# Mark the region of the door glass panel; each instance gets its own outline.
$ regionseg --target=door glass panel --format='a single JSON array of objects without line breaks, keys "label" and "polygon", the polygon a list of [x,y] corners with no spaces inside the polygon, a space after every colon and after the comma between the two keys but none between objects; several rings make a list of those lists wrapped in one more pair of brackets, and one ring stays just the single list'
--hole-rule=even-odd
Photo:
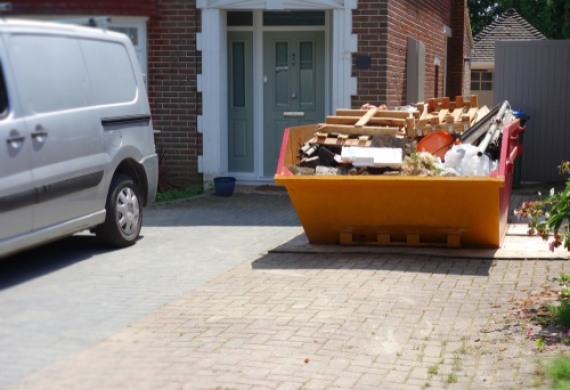
[{"label": "door glass panel", "polygon": [[233,60],[232,65],[233,65],[232,78],[233,100],[233,107],[245,107],[245,46],[244,42],[233,42],[232,47]]},{"label": "door glass panel", "polygon": [[289,104],[289,80],[288,57],[288,42],[276,42],[276,54],[275,83],[276,81],[275,90],[275,97],[276,107],[287,107]]},{"label": "door glass panel", "polygon": [[325,11],[293,11],[289,12],[275,11],[267,11],[263,13],[263,26],[325,26]]},{"label": "door glass panel", "polygon": [[299,98],[301,107],[309,107],[314,106],[315,93],[314,92],[314,75],[313,44],[312,42],[300,42],[300,76],[299,80],[300,84],[299,89]]}]

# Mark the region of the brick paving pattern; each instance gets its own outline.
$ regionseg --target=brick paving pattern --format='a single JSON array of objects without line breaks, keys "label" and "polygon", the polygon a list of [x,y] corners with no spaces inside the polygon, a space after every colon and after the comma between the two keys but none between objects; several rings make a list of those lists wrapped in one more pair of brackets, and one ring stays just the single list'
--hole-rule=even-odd
[{"label": "brick paving pattern", "polygon": [[134,247],[113,251],[99,247],[93,236],[76,236],[34,249],[0,261],[0,389],[110,336],[157,309],[248,259],[255,259],[268,248],[279,244],[302,230],[287,196],[237,195],[230,198],[206,196],[181,203],[164,206],[155,206],[145,211],[142,238]]},{"label": "brick paving pattern", "polygon": [[[240,244],[243,252],[258,255],[238,258],[235,267],[210,279],[112,335],[14,384],[10,389],[332,389],[520,389],[531,388],[539,356],[554,356],[566,346],[557,346],[539,353],[526,334],[527,322],[511,317],[512,300],[527,298],[555,276],[570,272],[568,261],[443,259],[434,257],[325,254],[262,254],[270,245],[299,231],[289,205],[280,202],[287,197],[244,195],[231,202],[209,197],[201,207],[198,202],[163,206],[151,225],[165,227],[186,226],[193,243],[206,245],[200,253],[212,255],[211,260],[236,256],[228,247]],[[206,228],[199,236],[192,236],[195,228]],[[161,258],[175,257],[176,253],[165,252]],[[264,234],[270,235],[272,239],[256,240]],[[174,235],[172,241],[184,240],[181,235]],[[190,277],[191,272],[180,275],[180,280]],[[192,222],[193,212],[201,216]]]},{"label": "brick paving pattern", "polygon": [[242,264],[156,311],[104,341],[22,381],[11,389],[227,389],[417,389],[429,383],[430,388],[496,389],[523,388],[533,379],[537,353],[520,323],[506,324],[504,316],[511,300],[543,285],[551,275],[569,271],[566,262],[526,261],[445,260],[430,258],[326,255],[268,254]]}]

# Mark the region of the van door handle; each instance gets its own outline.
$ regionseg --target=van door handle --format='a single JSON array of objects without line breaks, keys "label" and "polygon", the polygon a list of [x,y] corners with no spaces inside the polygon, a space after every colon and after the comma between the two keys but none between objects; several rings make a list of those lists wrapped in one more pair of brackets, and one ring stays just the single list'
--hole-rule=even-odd
[{"label": "van door handle", "polygon": [[7,143],[11,145],[11,146],[15,148],[19,146],[20,145],[17,145],[18,142],[22,142],[25,140],[25,136],[19,135],[18,136],[19,133],[15,130],[14,129],[11,133],[15,134],[6,139]]},{"label": "van door handle", "polygon": [[45,129],[40,125],[39,124],[36,128],[36,130],[31,133],[32,138],[36,138],[46,136],[48,135],[48,131]]}]

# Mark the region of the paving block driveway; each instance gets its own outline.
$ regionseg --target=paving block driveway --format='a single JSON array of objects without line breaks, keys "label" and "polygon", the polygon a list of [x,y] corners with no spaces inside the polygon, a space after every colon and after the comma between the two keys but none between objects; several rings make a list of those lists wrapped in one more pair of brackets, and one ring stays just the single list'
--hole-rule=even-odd
[{"label": "paving block driveway", "polygon": [[78,236],[28,252],[0,263],[0,386],[12,389],[414,389],[426,388],[519,389],[528,387],[535,374],[537,350],[526,335],[526,323],[508,318],[512,299],[521,299],[569,268],[566,261],[443,259],[430,257],[333,254],[267,254],[266,250],[302,232],[287,196],[237,194],[231,198],[203,197],[186,203],[147,209],[143,238],[132,248],[111,252],[98,249],[90,236]]}]

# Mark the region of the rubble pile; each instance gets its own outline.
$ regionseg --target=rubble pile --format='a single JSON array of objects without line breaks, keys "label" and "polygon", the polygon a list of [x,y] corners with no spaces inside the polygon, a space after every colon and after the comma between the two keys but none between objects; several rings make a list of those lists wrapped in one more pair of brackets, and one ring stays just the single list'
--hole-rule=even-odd
[{"label": "rubble pile", "polygon": [[491,110],[485,106],[479,108],[476,94],[468,98],[458,97],[453,102],[448,98],[428,99],[426,103],[388,109],[384,105],[377,107],[367,104],[360,109],[337,109],[336,115],[327,117],[325,122],[318,125],[314,134],[299,146],[298,162],[287,168],[295,175],[330,175],[453,176],[486,176],[497,167],[503,125],[514,119],[507,101]]}]

